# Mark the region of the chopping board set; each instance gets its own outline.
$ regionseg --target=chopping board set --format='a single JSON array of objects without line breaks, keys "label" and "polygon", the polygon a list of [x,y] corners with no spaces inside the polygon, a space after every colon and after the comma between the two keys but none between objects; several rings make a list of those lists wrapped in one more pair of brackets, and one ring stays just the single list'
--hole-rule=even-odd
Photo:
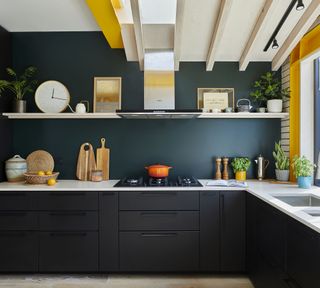
[{"label": "chopping board set", "polygon": [[95,160],[95,155],[93,147],[90,143],[85,143],[81,145],[78,158],[76,175],[79,180],[86,181],[90,181],[91,179],[92,171],[97,170],[102,170],[102,180],[109,180],[109,169],[110,149],[105,147],[105,138],[101,138],[101,147],[97,149],[97,157]]}]

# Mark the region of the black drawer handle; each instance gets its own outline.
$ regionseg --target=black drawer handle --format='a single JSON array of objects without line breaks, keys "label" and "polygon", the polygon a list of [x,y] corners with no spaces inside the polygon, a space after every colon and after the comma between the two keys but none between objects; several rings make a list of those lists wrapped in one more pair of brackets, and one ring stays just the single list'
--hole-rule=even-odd
[{"label": "black drawer handle", "polygon": [[176,196],[177,194],[177,192],[176,192],[160,191],[158,192],[141,192],[141,195],[148,196],[163,196],[161,195],[168,196]]},{"label": "black drawer handle", "polygon": [[143,216],[177,216],[178,213],[176,212],[141,212],[140,215]]},{"label": "black drawer handle", "polygon": [[7,193],[0,192],[0,197],[3,196],[7,196],[5,197],[10,196],[14,196],[12,197],[17,196],[25,196],[28,194],[21,192],[15,192],[17,193],[13,192]]},{"label": "black drawer handle", "polygon": [[71,212],[73,211],[69,212],[66,211],[62,212],[52,212],[48,214],[51,216],[85,216],[88,214],[85,212]]},{"label": "black drawer handle", "polygon": [[50,192],[50,196],[83,196],[86,194],[83,192]]},{"label": "black drawer handle", "polygon": [[114,196],[115,194],[115,192],[104,192],[103,191],[102,196]]},{"label": "black drawer handle", "polygon": [[58,232],[56,233],[50,233],[50,236],[57,237],[63,236],[72,237],[84,237],[88,234],[84,232]]},{"label": "black drawer handle", "polygon": [[20,217],[25,216],[28,214],[25,212],[0,212],[0,216],[14,216],[18,217],[16,216]]},{"label": "black drawer handle", "polygon": [[141,237],[176,237],[177,235],[177,233],[141,233]]}]

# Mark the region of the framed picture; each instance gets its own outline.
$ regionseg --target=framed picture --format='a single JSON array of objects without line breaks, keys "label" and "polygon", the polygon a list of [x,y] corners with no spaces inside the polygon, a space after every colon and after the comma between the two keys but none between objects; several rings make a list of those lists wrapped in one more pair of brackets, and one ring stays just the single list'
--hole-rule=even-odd
[{"label": "framed picture", "polygon": [[94,88],[93,111],[95,113],[99,113],[114,112],[118,109],[121,109],[121,77],[94,77]]},{"label": "framed picture", "polygon": [[222,111],[223,110],[228,107],[232,107],[234,110],[234,88],[198,88],[197,101],[197,108],[202,110],[206,112],[210,112],[216,110]]}]

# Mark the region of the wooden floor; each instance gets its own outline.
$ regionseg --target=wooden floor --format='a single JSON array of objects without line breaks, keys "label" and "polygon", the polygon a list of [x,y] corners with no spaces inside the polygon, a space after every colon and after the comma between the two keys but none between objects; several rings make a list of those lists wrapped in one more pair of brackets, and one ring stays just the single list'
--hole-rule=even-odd
[{"label": "wooden floor", "polygon": [[10,275],[0,275],[0,288],[15,288],[124,288],[128,287],[133,288],[253,288],[252,284],[246,277],[238,276],[214,276],[192,275],[188,276],[172,275],[98,275],[95,276],[70,275],[31,275],[33,276],[23,275],[18,276]]}]

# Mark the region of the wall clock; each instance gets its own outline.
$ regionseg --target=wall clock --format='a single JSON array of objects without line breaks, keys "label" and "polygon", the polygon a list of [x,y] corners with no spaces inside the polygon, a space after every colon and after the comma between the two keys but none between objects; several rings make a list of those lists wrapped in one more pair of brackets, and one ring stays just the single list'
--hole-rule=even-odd
[{"label": "wall clock", "polygon": [[35,101],[37,106],[42,112],[47,113],[59,113],[63,111],[68,107],[70,100],[70,95],[68,89],[61,83],[57,81],[51,80],[42,83],[37,89],[35,93]]}]

